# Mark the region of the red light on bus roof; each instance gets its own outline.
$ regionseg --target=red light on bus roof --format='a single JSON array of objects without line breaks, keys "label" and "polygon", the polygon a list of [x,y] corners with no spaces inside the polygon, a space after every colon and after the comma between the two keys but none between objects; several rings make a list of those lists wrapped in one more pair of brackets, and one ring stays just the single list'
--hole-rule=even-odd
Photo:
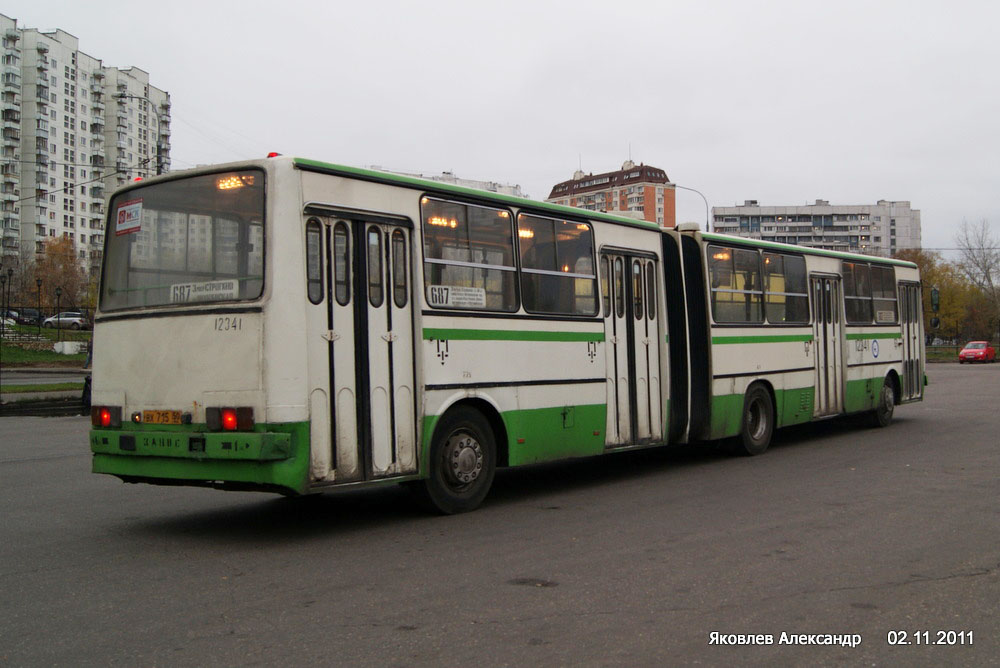
[{"label": "red light on bus roof", "polygon": [[279,157],[281,154],[277,152],[269,152],[267,155],[268,158]]},{"label": "red light on bus roof", "polygon": [[221,424],[223,430],[234,431],[237,429],[238,422],[236,409],[230,408],[224,408],[221,412]]},{"label": "red light on bus roof", "polygon": [[141,177],[136,177],[135,179],[134,177],[134,182],[138,182],[143,180],[143,178]]},{"label": "red light on bus roof", "polygon": [[100,427],[109,427],[111,424],[111,411],[107,408],[101,408],[99,415]]}]

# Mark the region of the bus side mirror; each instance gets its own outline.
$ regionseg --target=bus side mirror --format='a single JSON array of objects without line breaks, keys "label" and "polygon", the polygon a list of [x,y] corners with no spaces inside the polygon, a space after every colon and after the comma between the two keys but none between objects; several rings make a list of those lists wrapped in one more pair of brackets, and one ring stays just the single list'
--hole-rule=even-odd
[{"label": "bus side mirror", "polygon": [[940,318],[936,317],[932,317],[930,320],[930,327],[933,329],[937,329],[940,325]]},{"label": "bus side mirror", "polygon": [[939,310],[940,298],[940,294],[938,288],[932,288],[930,296],[931,300],[931,308],[933,312],[937,313]]}]

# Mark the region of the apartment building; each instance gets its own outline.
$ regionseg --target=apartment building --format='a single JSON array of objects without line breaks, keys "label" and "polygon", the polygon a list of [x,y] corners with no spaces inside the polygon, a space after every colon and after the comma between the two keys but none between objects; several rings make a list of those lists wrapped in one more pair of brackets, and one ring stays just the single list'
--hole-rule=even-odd
[{"label": "apartment building", "polygon": [[676,223],[676,190],[663,169],[626,160],[620,170],[598,174],[586,174],[580,170],[574,173],[573,179],[556,184],[545,201],[595,211],[622,214],[657,223],[664,227],[674,227]]},{"label": "apartment building", "polygon": [[2,168],[3,246],[4,261],[25,262],[43,251],[45,240],[56,237],[71,238],[81,264],[96,273],[100,267],[104,237],[105,200],[109,191],[135,178],[151,176],[169,170],[170,94],[150,85],[148,73],[138,68],[105,67],[101,60],[80,51],[78,38],[62,30],[44,31],[17,28],[16,20],[0,15],[3,52],[2,106],[3,122]]},{"label": "apartment building", "polygon": [[717,232],[770,241],[796,244],[818,248],[890,257],[900,250],[921,248],[921,226],[920,211],[912,209],[909,201],[878,200],[875,204],[849,205],[831,205],[828,201],[817,199],[814,204],[801,206],[760,206],[756,200],[746,200],[742,206],[712,207],[713,229]]}]

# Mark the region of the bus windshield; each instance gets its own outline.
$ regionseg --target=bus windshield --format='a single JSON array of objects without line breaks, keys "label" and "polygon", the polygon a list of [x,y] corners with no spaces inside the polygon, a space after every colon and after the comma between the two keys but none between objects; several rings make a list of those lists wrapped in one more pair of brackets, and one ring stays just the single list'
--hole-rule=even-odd
[{"label": "bus windshield", "polygon": [[264,232],[264,174],[262,170],[244,170],[196,176],[137,188],[117,195],[111,201],[100,306],[105,311],[144,307],[255,299],[261,295],[263,287]]}]

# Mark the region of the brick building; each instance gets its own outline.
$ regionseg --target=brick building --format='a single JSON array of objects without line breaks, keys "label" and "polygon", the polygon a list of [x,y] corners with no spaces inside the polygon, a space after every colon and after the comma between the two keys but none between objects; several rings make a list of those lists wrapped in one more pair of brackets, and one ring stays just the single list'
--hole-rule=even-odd
[{"label": "brick building", "polygon": [[599,174],[584,174],[581,170],[575,173],[573,179],[556,184],[545,201],[595,211],[622,214],[657,223],[664,227],[674,227],[676,223],[675,186],[669,180],[664,170],[628,160],[622,166],[620,170]]}]

